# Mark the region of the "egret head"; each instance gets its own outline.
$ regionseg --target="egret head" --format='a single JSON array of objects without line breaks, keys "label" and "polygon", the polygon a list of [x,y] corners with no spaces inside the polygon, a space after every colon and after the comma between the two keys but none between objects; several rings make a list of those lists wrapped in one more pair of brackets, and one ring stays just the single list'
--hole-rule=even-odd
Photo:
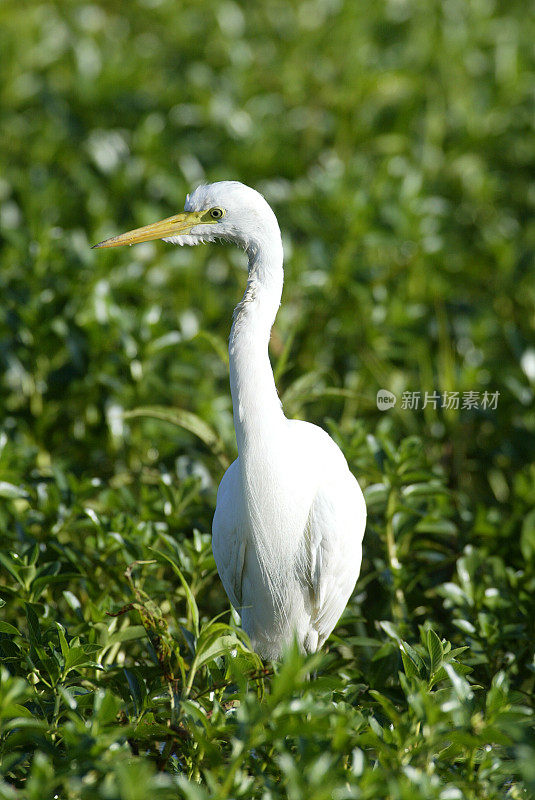
[{"label": "egret head", "polygon": [[181,245],[195,245],[203,242],[221,239],[233,242],[246,249],[257,247],[274,236],[280,241],[280,233],[276,217],[263,196],[253,189],[237,181],[223,181],[200,186],[186,198],[184,212],[154,223],[105,240],[93,247],[99,248],[114,247],[159,239]]}]

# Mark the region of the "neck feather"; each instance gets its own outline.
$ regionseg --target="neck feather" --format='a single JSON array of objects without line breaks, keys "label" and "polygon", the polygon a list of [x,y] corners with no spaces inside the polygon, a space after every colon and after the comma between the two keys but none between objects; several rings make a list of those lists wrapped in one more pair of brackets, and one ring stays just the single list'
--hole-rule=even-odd
[{"label": "neck feather", "polygon": [[229,344],[230,378],[234,420],[239,454],[245,456],[251,448],[260,446],[281,425],[284,418],[280,401],[278,397],[268,353],[270,333],[281,299],[283,280],[283,252],[278,228],[276,234],[270,237],[267,243],[250,245],[247,250],[249,257],[249,272],[246,290],[241,301],[235,309]]}]

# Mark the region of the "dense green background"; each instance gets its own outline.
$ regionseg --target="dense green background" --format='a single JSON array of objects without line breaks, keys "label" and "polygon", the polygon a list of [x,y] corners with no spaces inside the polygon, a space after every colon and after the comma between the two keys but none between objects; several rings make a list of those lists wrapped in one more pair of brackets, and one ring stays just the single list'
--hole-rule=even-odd
[{"label": "dense green background", "polygon": [[[535,347],[533,343],[535,286],[535,9],[532,3],[486,0],[261,2],[140,0],[87,3],[3,2],[0,6],[0,235],[0,595],[5,602],[0,623],[0,718],[1,798],[22,800],[171,797],[354,798],[526,798],[535,795],[535,737],[533,723],[535,584]],[[366,490],[369,515],[361,580],[325,655],[305,660],[292,651],[282,665],[263,667],[242,641],[215,572],[209,534],[217,483],[235,451],[225,352],[231,312],[244,284],[244,256],[230,247],[180,249],[152,242],[130,250],[90,251],[92,242],[180,211],[185,194],[201,180],[239,179],[263,191],[279,216],[286,248],[286,287],[270,350],[286,412],[328,426]],[[378,391],[499,392],[498,409],[432,409],[377,411],[375,396]],[[123,411],[158,405],[172,419],[123,415]]]}]

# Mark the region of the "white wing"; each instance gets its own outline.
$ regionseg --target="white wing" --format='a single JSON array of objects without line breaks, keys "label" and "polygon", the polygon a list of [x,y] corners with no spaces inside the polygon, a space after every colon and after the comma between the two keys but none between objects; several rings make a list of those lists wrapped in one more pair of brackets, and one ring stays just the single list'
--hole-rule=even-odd
[{"label": "white wing", "polygon": [[246,544],[242,526],[240,479],[238,458],[227,469],[222,479],[218,490],[216,507],[212,527],[212,548],[218,572],[226,592],[233,606],[238,610],[242,603],[242,583]]},{"label": "white wing", "polygon": [[362,539],[364,534],[366,518],[366,508],[363,496],[357,481],[348,469],[335,470],[335,474],[321,485],[311,506],[307,527],[309,562],[309,575],[313,604],[312,626],[318,632],[318,648],[322,645],[338,621],[351,595],[360,571],[362,555]]}]

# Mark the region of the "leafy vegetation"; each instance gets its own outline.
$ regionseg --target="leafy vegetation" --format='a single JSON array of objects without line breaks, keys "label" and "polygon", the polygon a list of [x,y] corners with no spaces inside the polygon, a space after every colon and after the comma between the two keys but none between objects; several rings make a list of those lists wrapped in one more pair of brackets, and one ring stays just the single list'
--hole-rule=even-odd
[{"label": "leafy vegetation", "polygon": [[[534,19],[531,4],[486,0],[261,2],[140,0],[130,2],[4,2],[0,7],[1,86],[0,449],[0,798],[7,800],[249,797],[473,800],[534,797],[535,488],[534,209]],[[96,240],[177,212],[187,191],[199,181],[235,177],[264,191],[281,220],[287,253],[285,297],[272,336],[272,360],[287,413],[328,426],[366,491],[369,514],[363,570],[354,595],[325,651],[307,659],[292,649],[280,664],[264,664],[249,650],[217,578],[209,541],[217,482],[235,453],[226,359],[230,314],[243,286],[243,255],[228,247],[181,249],[150,243],[125,251],[90,251]],[[478,403],[447,407],[429,397],[479,392]],[[384,412],[376,407],[378,389],[395,392],[398,404]],[[422,392],[418,408],[403,407],[403,393]]]}]

